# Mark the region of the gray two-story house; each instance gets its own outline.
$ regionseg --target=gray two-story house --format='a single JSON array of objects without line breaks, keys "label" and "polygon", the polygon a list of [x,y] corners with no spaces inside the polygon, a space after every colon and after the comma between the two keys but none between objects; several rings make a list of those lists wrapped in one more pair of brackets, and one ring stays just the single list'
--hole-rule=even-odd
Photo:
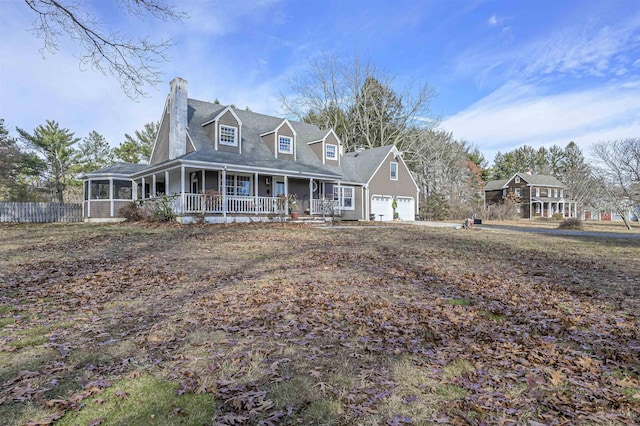
[{"label": "gray two-story house", "polygon": [[285,210],[303,215],[316,216],[338,215],[345,220],[394,220],[393,203],[399,220],[414,221],[418,206],[418,187],[398,149],[392,145],[345,153],[340,139],[332,129],[323,129],[311,124],[256,113],[218,104],[187,98],[187,81],[176,77],[171,83],[149,164],[119,164],[89,173],[84,176],[84,194],[83,213],[86,221],[101,221],[122,220],[120,209],[133,201],[145,202],[166,194],[171,197],[173,211],[180,222],[191,222],[196,215],[204,215],[208,222],[246,221],[265,220]]}]

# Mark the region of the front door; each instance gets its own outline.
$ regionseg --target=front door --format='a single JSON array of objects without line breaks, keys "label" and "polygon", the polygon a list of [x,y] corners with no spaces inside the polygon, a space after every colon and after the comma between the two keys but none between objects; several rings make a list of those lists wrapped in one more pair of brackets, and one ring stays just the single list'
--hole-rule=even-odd
[{"label": "front door", "polygon": [[285,186],[284,182],[277,182],[276,181],[275,186],[274,196],[279,196],[285,194]]}]

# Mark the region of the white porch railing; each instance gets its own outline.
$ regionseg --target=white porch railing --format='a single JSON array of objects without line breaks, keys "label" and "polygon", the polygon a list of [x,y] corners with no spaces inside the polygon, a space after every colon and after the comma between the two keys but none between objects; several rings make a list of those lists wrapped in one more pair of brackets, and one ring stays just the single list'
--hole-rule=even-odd
[{"label": "white porch railing", "polygon": [[339,203],[338,201],[323,199],[311,199],[311,214],[320,215],[332,215],[334,212],[338,214],[339,208]]},{"label": "white porch railing", "polygon": [[[171,196],[169,202],[175,214],[195,214],[199,213],[212,214],[222,214],[223,212],[233,214],[279,214],[282,206],[282,199],[277,197],[234,196],[209,195],[190,193],[185,193],[183,198],[178,195]],[[339,212],[339,201],[320,199],[312,199],[310,205],[310,213],[313,215],[331,215]],[[144,199],[143,202],[157,200],[162,197]],[[225,207],[225,198],[226,200],[226,210]]]},{"label": "white porch railing", "polygon": [[215,195],[191,194],[185,194],[183,204],[184,208],[181,212],[189,214],[194,213],[223,213],[224,209],[226,213],[243,214],[261,214],[276,213],[279,211],[278,206],[278,197],[233,196],[226,196],[226,209],[225,208],[225,198],[221,195]]}]

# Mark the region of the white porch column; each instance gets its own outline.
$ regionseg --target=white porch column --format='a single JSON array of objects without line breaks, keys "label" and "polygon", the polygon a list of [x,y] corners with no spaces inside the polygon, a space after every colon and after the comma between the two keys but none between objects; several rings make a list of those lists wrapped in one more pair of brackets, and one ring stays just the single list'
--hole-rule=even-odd
[{"label": "white porch column", "polygon": [[137,182],[134,180],[132,180],[132,200],[137,200],[138,196],[138,191]]},{"label": "white porch column", "polygon": [[166,196],[167,195],[169,194],[169,172],[167,169],[165,172],[165,188],[164,192]]},{"label": "white porch column", "polygon": [[152,176],[152,184],[151,193],[152,197],[156,197],[157,195],[157,179],[155,173]]},{"label": "white porch column", "polygon": [[254,190],[254,205],[255,215],[258,215],[259,211],[259,174],[256,172],[254,175],[254,183],[255,181]]},{"label": "white porch column", "polygon": [[181,213],[184,213],[185,209],[185,167],[182,165],[180,169],[181,177],[181,209],[180,207]]},{"label": "white porch column", "polygon": [[205,180],[205,175],[206,173],[204,169],[203,170],[202,168],[201,173],[202,178],[201,191],[203,195],[206,191]]},{"label": "white porch column", "polygon": [[288,197],[289,193],[288,186],[288,178],[285,174],[284,178],[284,182],[285,202],[285,214],[288,214],[289,207],[288,202]]},{"label": "white porch column", "polygon": [[113,178],[109,178],[109,190],[110,210],[110,217],[114,217],[114,191]]},{"label": "white porch column", "polygon": [[86,183],[87,182],[83,181],[82,190],[82,206],[81,204],[82,212],[82,217],[84,220],[85,216],[85,198],[87,193],[86,188]]},{"label": "white porch column", "polygon": [[87,194],[88,201],[87,202],[87,217],[90,217],[91,215],[91,208],[92,190],[91,192],[92,187],[91,183],[91,179],[89,179],[87,183],[88,187]]},{"label": "white porch column", "polygon": [[145,187],[146,183],[145,177],[142,177],[141,180],[141,185],[142,199],[145,199],[146,195]]},{"label": "white porch column", "polygon": [[225,166],[222,171],[221,185],[220,185],[222,193],[222,199],[223,203],[222,210],[224,221],[226,224],[227,202],[226,180],[226,166]]},{"label": "white porch column", "polygon": [[312,205],[313,203],[313,180],[311,177],[309,180],[309,214],[312,215],[313,215]]}]

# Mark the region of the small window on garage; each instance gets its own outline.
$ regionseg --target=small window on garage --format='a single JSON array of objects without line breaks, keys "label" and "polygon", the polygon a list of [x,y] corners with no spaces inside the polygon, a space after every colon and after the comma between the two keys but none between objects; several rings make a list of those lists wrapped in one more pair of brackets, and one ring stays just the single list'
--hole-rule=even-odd
[{"label": "small window on garage", "polygon": [[390,179],[393,180],[398,180],[398,163],[396,162],[391,162],[390,165]]}]

